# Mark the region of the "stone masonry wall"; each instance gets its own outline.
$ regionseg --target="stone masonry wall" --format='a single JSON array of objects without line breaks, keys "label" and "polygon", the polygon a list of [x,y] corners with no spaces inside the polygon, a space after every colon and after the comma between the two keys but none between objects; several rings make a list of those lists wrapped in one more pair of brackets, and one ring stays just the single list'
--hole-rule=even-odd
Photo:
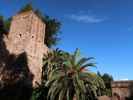
[{"label": "stone masonry wall", "polygon": [[33,84],[35,87],[35,81],[40,82],[41,78],[41,74],[42,62],[43,54],[45,54],[48,50],[47,46],[45,44],[44,46],[45,32],[45,28],[46,26],[39,17],[34,14],[34,12],[30,11],[29,12],[25,12],[17,15],[13,17],[13,21],[12,19],[9,35],[5,38],[5,41],[7,48],[9,51],[9,52],[17,55],[22,53],[25,52],[27,53],[28,57],[28,62],[29,68],[33,75],[34,75]]},{"label": "stone masonry wall", "polygon": [[112,82],[112,95],[115,96],[120,97],[120,100],[127,100],[124,98],[130,97],[131,96],[133,91],[132,90],[133,86],[131,85],[133,85],[133,81],[116,81]]},{"label": "stone masonry wall", "polygon": [[112,85],[112,97],[104,96],[99,97],[98,100],[133,100],[131,98],[133,95],[133,81],[129,80],[131,81],[113,81],[111,85]]}]

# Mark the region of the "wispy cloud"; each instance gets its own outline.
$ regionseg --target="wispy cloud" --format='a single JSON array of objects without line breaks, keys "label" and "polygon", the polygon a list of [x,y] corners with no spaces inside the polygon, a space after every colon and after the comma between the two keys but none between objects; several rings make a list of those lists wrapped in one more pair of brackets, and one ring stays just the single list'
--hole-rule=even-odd
[{"label": "wispy cloud", "polygon": [[82,10],[77,13],[75,14],[70,14],[66,16],[66,17],[70,19],[78,22],[89,23],[95,23],[93,24],[97,23],[100,23],[108,19],[105,17],[100,17],[95,14],[90,10],[84,11]]},{"label": "wispy cloud", "polygon": [[79,22],[90,23],[99,23],[105,21],[105,18],[98,18],[93,16],[87,15],[76,15],[72,14],[72,15],[68,17],[71,18],[71,19]]},{"label": "wispy cloud", "polygon": [[133,31],[133,26],[129,27],[128,26],[128,31]]}]

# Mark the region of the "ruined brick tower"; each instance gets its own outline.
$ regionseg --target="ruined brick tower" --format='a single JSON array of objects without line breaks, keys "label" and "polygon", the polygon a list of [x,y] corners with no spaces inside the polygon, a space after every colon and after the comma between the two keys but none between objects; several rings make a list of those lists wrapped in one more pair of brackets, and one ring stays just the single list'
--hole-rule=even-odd
[{"label": "ruined brick tower", "polygon": [[33,11],[29,11],[17,15],[13,17],[10,28],[9,34],[5,40],[6,45],[9,52],[14,54],[17,55],[22,53],[25,52],[27,53],[28,63],[29,68],[32,73],[33,73],[34,77],[33,82],[33,86],[35,86],[35,83],[36,81],[39,82],[41,78],[41,74],[42,62],[43,54],[47,52],[48,48],[47,47],[44,43],[45,35],[45,29],[46,25],[42,21]]}]

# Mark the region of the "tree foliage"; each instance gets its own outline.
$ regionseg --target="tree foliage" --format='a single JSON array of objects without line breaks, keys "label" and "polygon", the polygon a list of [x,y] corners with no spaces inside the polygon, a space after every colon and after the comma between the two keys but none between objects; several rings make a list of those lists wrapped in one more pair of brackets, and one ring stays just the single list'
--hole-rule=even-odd
[{"label": "tree foliage", "polygon": [[33,11],[38,15],[38,18],[39,16],[46,25],[46,29],[44,35],[45,33],[45,38],[44,43],[49,47],[51,47],[57,45],[60,39],[59,36],[61,24],[57,19],[53,18],[51,18],[51,17],[46,15],[42,15],[42,13],[38,10]]},{"label": "tree foliage", "polygon": [[107,73],[105,73],[102,75],[101,76],[100,72],[98,72],[97,75],[101,77],[103,80],[105,84],[106,88],[105,94],[109,96],[113,95],[112,94],[111,82],[113,81],[113,77]]},{"label": "tree foliage", "polygon": [[21,13],[33,10],[33,8],[31,4],[29,4],[31,3],[27,4],[23,7],[22,7],[18,13]]},{"label": "tree foliage", "polygon": [[102,79],[103,79],[107,88],[111,88],[111,82],[113,81],[113,77],[110,75],[106,73],[102,75]]},{"label": "tree foliage", "polygon": [[7,22],[5,21],[3,16],[0,16],[0,31],[1,37],[2,35],[7,33],[6,28]]},{"label": "tree foliage", "polygon": [[[87,70],[96,65],[90,60],[94,59],[92,57],[86,58],[79,57],[79,50],[77,50],[72,54],[70,54],[68,53],[57,49],[48,53],[48,55],[45,55],[44,58],[44,64],[42,78],[42,84],[35,90],[41,90],[35,93],[37,94],[34,94],[34,97],[41,98],[43,99],[33,99],[36,100],[73,100],[74,98],[77,100],[94,100],[98,97],[96,96],[102,95],[101,91],[105,89],[104,85],[103,80],[94,73]],[[43,94],[46,87],[47,89],[47,94],[45,95]]]}]

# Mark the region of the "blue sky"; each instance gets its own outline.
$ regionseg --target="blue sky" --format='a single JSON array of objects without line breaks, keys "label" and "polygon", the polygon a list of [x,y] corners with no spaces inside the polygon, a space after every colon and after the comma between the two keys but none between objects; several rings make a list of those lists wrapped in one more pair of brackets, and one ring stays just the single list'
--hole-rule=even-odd
[{"label": "blue sky", "polygon": [[133,5],[133,0],[1,0],[0,3],[0,14],[1,14],[7,17],[14,15],[20,8],[28,2],[31,1],[34,7],[39,9],[44,13],[50,16],[58,19],[62,24],[61,30],[62,34],[60,36],[62,40],[60,42],[57,47],[58,47],[64,50],[71,52],[75,50],[75,48],[80,48],[81,51],[83,55],[88,56],[92,56],[96,58],[95,60],[97,63],[97,68],[93,70],[98,70],[103,73],[108,73],[112,75],[113,75],[114,79],[118,80],[123,79],[133,79],[133,73],[132,69],[133,65]]}]

